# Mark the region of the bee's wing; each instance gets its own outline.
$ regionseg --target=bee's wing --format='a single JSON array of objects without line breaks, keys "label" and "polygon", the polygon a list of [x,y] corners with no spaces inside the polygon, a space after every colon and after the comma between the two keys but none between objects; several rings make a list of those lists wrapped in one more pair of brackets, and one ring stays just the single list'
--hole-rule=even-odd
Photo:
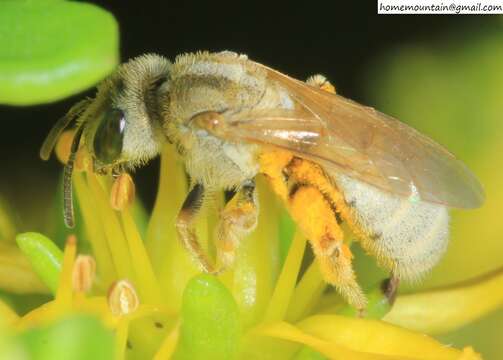
[{"label": "bee's wing", "polygon": [[404,196],[418,196],[421,200],[459,208],[475,208],[483,203],[484,193],[480,183],[469,169],[444,148],[427,137],[401,122],[374,109],[308,85],[271,69],[263,67],[267,72],[269,79],[278,83],[294,100],[294,109],[254,110],[226,116],[226,123],[221,134],[229,140],[241,140],[286,149],[293,152],[299,156],[319,163],[329,172],[343,173],[390,192]]}]

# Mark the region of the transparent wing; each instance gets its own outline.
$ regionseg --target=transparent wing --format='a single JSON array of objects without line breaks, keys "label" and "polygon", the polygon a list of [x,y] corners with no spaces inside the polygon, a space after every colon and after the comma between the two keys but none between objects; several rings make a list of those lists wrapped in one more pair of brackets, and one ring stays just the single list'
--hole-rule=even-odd
[{"label": "transparent wing", "polygon": [[343,173],[390,192],[403,196],[411,196],[426,201],[459,208],[475,208],[483,203],[484,193],[480,183],[469,169],[444,148],[412,128],[391,117],[347,99],[313,87],[259,64],[256,64],[266,70],[270,80],[276,82],[290,94],[295,104],[294,109],[254,110],[230,114],[224,114],[225,122],[219,130],[219,135],[231,141],[241,140],[286,149],[295,153],[299,156],[320,163],[328,172]]}]

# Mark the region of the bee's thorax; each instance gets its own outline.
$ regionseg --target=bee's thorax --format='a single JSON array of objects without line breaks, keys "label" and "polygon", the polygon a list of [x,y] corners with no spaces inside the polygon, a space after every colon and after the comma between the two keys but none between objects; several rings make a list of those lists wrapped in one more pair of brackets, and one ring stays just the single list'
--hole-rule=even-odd
[{"label": "bee's thorax", "polygon": [[237,187],[245,181],[254,177],[258,171],[257,154],[259,146],[240,142],[227,142],[195,126],[191,121],[198,114],[210,112],[234,114],[254,109],[270,109],[292,105],[287,96],[269,82],[264,71],[242,56],[227,52],[216,54],[202,53],[185,55],[178,57],[171,70],[169,90],[169,97],[164,110],[164,129],[169,139],[176,144],[184,158],[189,175],[196,181],[200,181],[207,186],[218,188],[230,188]]}]

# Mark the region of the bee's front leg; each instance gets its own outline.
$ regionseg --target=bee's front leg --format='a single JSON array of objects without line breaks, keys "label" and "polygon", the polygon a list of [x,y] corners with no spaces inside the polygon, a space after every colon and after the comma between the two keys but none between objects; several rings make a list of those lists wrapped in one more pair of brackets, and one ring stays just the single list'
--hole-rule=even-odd
[{"label": "bee's front leg", "polygon": [[176,219],[176,227],[179,238],[184,246],[198,263],[203,271],[209,273],[215,273],[215,269],[206,256],[198,241],[195,229],[195,220],[204,200],[204,188],[202,184],[195,184],[188,194]]},{"label": "bee's front leg", "polygon": [[235,253],[242,239],[247,235],[254,230],[257,224],[258,212],[258,206],[255,183],[252,179],[242,184],[238,191],[226,205],[220,216],[220,221],[216,229],[216,245],[218,262],[221,266],[220,271],[231,266],[235,259]]}]

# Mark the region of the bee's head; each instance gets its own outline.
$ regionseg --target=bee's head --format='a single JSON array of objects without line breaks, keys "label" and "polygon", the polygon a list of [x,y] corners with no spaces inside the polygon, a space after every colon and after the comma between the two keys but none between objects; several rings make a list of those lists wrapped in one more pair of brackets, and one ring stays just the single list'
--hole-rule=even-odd
[{"label": "bee's head", "polygon": [[[95,170],[101,172],[134,167],[156,156],[160,151],[165,138],[163,134],[161,116],[163,99],[166,95],[171,65],[168,60],[158,55],[148,54],[133,59],[121,66],[99,85],[95,98],[83,100],[74,106],[65,117],[58,121],[43,144],[40,154],[43,159],[47,159],[60,134],[72,120],[77,119],[77,130],[68,162],[65,169],[65,213],[73,212],[71,208],[71,200],[66,202],[66,198],[71,197],[71,177],[75,155],[81,138],[92,158]],[[64,218],[69,226],[73,225],[73,214],[71,219]]]},{"label": "bee's head", "polygon": [[162,57],[155,55],[145,55],[134,59],[124,64],[112,75],[99,85],[97,94],[93,102],[83,114],[80,120],[84,127],[83,136],[84,142],[93,158],[96,170],[114,168],[118,166],[132,167],[145,162],[158,154],[164,141],[161,116],[162,106],[162,101],[169,78],[170,62]]}]

